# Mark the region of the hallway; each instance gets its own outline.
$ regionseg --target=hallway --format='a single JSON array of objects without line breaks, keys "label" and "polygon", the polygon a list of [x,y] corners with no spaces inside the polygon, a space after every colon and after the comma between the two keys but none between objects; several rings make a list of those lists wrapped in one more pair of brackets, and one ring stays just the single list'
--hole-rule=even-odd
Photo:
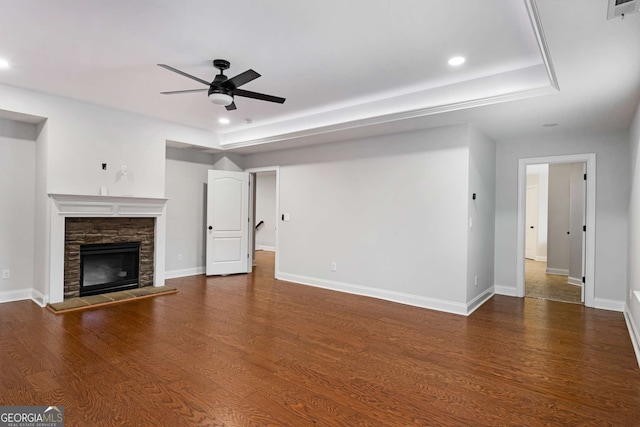
[{"label": "hallway", "polygon": [[532,260],[526,258],[525,267],[525,297],[547,299],[565,302],[581,303],[581,290],[580,286],[568,284],[566,276],[546,274],[546,263]]}]

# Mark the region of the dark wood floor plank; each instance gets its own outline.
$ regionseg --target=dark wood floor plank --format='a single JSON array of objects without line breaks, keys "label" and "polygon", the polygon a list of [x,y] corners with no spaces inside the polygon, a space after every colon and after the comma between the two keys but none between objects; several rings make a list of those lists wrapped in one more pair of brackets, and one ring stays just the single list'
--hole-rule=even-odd
[{"label": "dark wood floor plank", "polygon": [[195,276],[168,281],[179,290],[177,294],[56,315],[27,301],[0,304],[0,405],[64,405],[67,425],[172,426],[411,426],[606,425],[625,426],[640,425],[640,373],[622,314],[549,301],[494,296],[468,318],[389,302],[273,280],[273,254],[259,251],[257,267],[252,275],[213,277]]}]

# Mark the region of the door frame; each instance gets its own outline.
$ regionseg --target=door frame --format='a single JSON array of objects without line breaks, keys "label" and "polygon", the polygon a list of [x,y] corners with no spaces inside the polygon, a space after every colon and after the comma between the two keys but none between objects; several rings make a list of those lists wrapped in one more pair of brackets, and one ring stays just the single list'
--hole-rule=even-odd
[{"label": "door frame", "polygon": [[595,307],[595,231],[596,223],[595,219],[596,197],[596,153],[590,153],[580,154],[518,159],[518,197],[516,243],[516,297],[525,297],[525,230],[526,170],[528,165],[541,164],[576,163],[585,162],[587,178],[586,185],[586,230],[584,242],[585,248],[583,269],[585,276],[585,281],[583,285],[585,298],[584,305],[588,307]]},{"label": "door frame", "polygon": [[[280,197],[280,181],[279,172],[280,166],[276,165],[274,166],[258,167],[245,169],[245,171],[253,175],[259,172],[266,172],[275,171],[276,179],[276,191],[275,224],[276,229],[275,232],[275,262],[274,277],[277,277],[279,269],[279,227]],[[252,218],[251,223],[251,228],[252,232],[249,234],[253,236],[253,242],[255,242],[255,218]],[[250,191],[250,197],[254,197],[253,203],[255,207],[255,197],[251,194],[255,195],[256,193]],[[251,257],[253,260],[253,253]],[[255,186],[255,179],[254,184]]]}]

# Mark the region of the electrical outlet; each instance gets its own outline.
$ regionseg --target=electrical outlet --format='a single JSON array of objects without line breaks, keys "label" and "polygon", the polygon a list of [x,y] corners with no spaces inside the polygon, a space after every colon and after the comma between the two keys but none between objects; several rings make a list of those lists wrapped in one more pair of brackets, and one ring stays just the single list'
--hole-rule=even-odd
[{"label": "electrical outlet", "polygon": [[334,260],[334,262],[331,262],[331,264],[330,268],[332,272],[336,272],[337,270],[337,264]]},{"label": "electrical outlet", "polygon": [[477,286],[478,284],[478,277],[479,276],[475,275],[474,280],[474,285]]},{"label": "electrical outlet", "polygon": [[182,254],[178,254],[177,258],[180,262],[181,261],[183,260],[183,256]]},{"label": "electrical outlet", "polygon": [[9,279],[11,277],[9,268],[2,271],[2,278],[5,279]]}]

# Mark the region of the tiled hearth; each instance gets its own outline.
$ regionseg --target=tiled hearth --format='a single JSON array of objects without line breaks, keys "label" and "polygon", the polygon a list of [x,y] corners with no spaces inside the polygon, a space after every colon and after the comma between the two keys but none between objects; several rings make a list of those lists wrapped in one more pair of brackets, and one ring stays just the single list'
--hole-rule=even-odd
[{"label": "tiled hearth", "polygon": [[50,249],[49,288],[47,302],[58,303],[65,299],[78,296],[79,288],[79,272],[69,262],[79,258],[79,247],[81,243],[98,243],[119,242],[135,240],[142,242],[140,252],[140,286],[164,286],[164,279],[166,226],[165,213],[166,199],[154,198],[70,195],[50,194],[51,204],[51,234]]}]

